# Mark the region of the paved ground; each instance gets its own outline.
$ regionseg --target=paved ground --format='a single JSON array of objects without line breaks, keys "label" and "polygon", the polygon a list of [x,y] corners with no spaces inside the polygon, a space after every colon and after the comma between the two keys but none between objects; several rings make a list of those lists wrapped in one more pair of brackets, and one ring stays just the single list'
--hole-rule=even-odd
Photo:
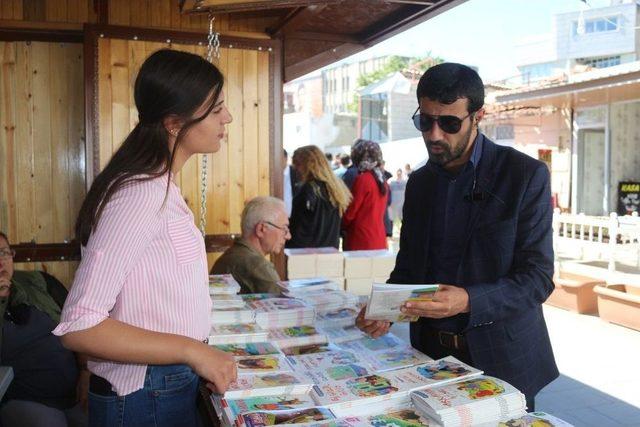
[{"label": "paved ground", "polygon": [[[579,427],[640,427],[640,332],[605,322],[596,316],[581,315],[545,305],[544,310],[557,362],[562,375],[539,393],[536,399],[536,409],[551,413]],[[391,330],[397,335],[408,340],[408,325],[395,324]]]}]

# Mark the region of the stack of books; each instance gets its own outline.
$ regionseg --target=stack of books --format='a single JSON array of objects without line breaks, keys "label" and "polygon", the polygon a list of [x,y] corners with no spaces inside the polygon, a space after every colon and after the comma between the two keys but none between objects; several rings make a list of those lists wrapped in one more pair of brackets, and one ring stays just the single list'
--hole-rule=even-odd
[{"label": "stack of books", "polygon": [[322,334],[326,335],[328,340],[333,343],[338,344],[345,342],[360,339],[368,336],[354,325],[344,327],[318,327],[318,329]]},{"label": "stack of books", "polygon": [[272,342],[281,348],[301,346],[327,343],[327,337],[319,332],[315,327],[306,325],[274,329],[270,329],[268,335],[268,341]]},{"label": "stack of books", "polygon": [[520,417],[502,421],[496,425],[498,427],[573,427],[573,425],[552,415],[540,411],[536,411],[524,415]]},{"label": "stack of books", "polygon": [[359,311],[354,308],[342,308],[330,311],[319,314],[316,315],[316,325],[320,327],[345,327],[354,325]]},{"label": "stack of books", "polygon": [[255,324],[248,324],[238,323],[240,324],[217,325],[213,326],[210,333],[209,340],[209,344],[229,344],[254,343],[267,341],[268,336],[268,332]]},{"label": "stack of books", "polygon": [[255,312],[255,322],[268,329],[313,324],[315,319],[315,313],[314,309],[303,301],[298,299],[288,298],[270,298],[259,300],[251,301],[246,304]]},{"label": "stack of books", "polygon": [[377,373],[345,380],[317,384],[313,387],[312,396],[317,403],[339,411],[343,411],[392,399],[399,399],[406,398],[411,391],[437,386],[477,376],[482,372],[449,356],[443,359],[415,366],[382,373]]},{"label": "stack of books", "polygon": [[[434,427],[435,423],[417,412],[408,398],[407,400],[388,401],[378,404],[370,406],[366,405],[356,411],[350,410],[348,414],[342,414],[331,411],[338,417],[332,427],[364,427],[377,426],[410,427]],[[323,424],[328,427],[330,424]]]},{"label": "stack of books", "polygon": [[245,307],[245,303],[240,295],[226,294],[215,294],[211,295],[212,305],[212,310],[217,310],[233,308],[240,309]]},{"label": "stack of books", "polygon": [[224,399],[234,399],[262,396],[307,394],[313,385],[308,378],[293,372],[277,372],[275,373],[243,374],[239,375],[236,381],[230,385],[224,395]]},{"label": "stack of books", "polygon": [[279,349],[271,343],[267,342],[257,342],[255,343],[220,344],[213,344],[212,346],[217,349],[231,354],[236,357],[241,356],[253,356],[281,354]]},{"label": "stack of books", "polygon": [[282,281],[278,282],[279,287],[282,288],[282,293],[288,296],[294,296],[298,293],[313,290],[323,289],[334,290],[340,289],[339,283],[334,280],[330,280],[322,277],[315,277],[317,278],[299,279],[294,279],[286,281]]},{"label": "stack of books", "polygon": [[366,363],[362,363],[354,353],[342,350],[336,350],[327,352],[312,354],[293,356],[286,357],[294,370],[308,377],[316,384],[342,380],[352,378],[369,375],[372,371],[371,367]]},{"label": "stack of books", "polygon": [[211,325],[218,325],[238,323],[255,323],[255,313],[243,300],[242,305],[243,306],[227,308],[214,308],[211,313]]},{"label": "stack of books", "polygon": [[420,413],[435,420],[444,427],[465,426],[494,422],[498,420],[516,418],[524,415],[526,406],[525,396],[514,387],[502,380],[488,376],[481,376],[469,380],[423,390],[411,393],[412,402]]},{"label": "stack of books", "polygon": [[296,298],[300,299],[315,308],[317,314],[323,314],[346,308],[354,309],[358,307],[359,301],[357,296],[341,290],[315,290],[296,294]]},{"label": "stack of books", "polygon": [[301,394],[299,395],[282,395],[251,397],[240,399],[224,399],[216,395],[212,395],[212,402],[218,414],[220,415],[224,425],[236,427],[244,414],[263,411],[282,411],[311,408],[315,406],[313,399],[307,394]]},{"label": "stack of books", "polygon": [[284,411],[268,411],[252,412],[240,415],[236,420],[236,427],[259,427],[276,425],[301,426],[318,426],[325,422],[333,422],[336,418],[328,408],[320,407],[314,407],[310,408]]},{"label": "stack of books", "polygon": [[239,283],[235,280],[231,274],[218,274],[214,275],[209,275],[209,291],[210,295],[227,294],[238,294],[241,289]]}]

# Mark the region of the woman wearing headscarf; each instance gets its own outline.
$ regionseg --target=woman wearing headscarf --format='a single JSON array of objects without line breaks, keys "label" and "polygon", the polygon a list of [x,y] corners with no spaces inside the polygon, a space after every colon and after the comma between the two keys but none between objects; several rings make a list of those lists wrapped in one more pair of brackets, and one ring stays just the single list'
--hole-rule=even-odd
[{"label": "woman wearing headscarf", "polygon": [[381,168],[382,153],[378,144],[372,141],[359,139],[352,148],[352,161],[358,170],[358,174],[354,181],[351,189],[353,199],[343,216],[342,225],[344,232],[343,250],[360,250],[387,249],[387,241],[383,218],[387,205],[389,190]]}]

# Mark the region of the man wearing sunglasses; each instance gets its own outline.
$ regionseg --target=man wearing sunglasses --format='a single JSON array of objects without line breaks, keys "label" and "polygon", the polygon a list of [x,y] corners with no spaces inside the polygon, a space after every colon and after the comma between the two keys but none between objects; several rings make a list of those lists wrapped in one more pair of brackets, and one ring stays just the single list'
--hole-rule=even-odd
[{"label": "man wearing sunglasses", "polygon": [[[441,286],[432,301],[404,303],[403,313],[420,316],[419,321],[411,324],[411,344],[435,359],[451,355],[512,384],[526,395],[529,411],[534,410],[534,398],[538,391],[558,376],[557,370],[541,306],[553,289],[552,213],[549,172],[544,164],[513,149],[496,145],[480,132],[478,126],[484,115],[484,87],[479,75],[472,69],[461,64],[445,63],[430,68],[421,78],[417,90],[418,108],[411,120],[423,136],[429,156],[428,164],[412,173],[407,183],[399,252],[389,283],[437,283]],[[361,315],[357,324],[375,337],[385,333],[390,325],[385,322],[367,321]]]},{"label": "man wearing sunglasses", "polygon": [[272,197],[257,197],[247,202],[241,216],[241,223],[242,235],[234,241],[233,245],[224,252],[211,269],[211,274],[231,274],[241,287],[241,293],[279,293],[280,289],[277,284],[280,278],[272,263],[265,258],[266,255],[276,254],[282,251],[287,240],[291,238],[288,217],[283,200]]}]

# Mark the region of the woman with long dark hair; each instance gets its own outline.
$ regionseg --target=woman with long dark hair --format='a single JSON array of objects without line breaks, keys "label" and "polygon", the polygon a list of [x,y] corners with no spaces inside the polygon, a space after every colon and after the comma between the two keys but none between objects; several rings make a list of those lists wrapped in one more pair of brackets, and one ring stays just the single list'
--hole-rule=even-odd
[{"label": "woman with long dark hair", "polygon": [[326,158],[317,146],[309,145],[296,149],[292,158],[292,163],[300,178],[300,187],[292,201],[292,213],[290,219],[290,225],[291,239],[287,242],[286,247],[291,248],[320,247],[339,247],[340,218],[346,209],[351,199],[351,194],[345,185],[333,172],[330,168]]},{"label": "woman with long dark hair", "polygon": [[364,140],[359,140],[353,145],[351,155],[353,163],[358,168],[358,174],[354,181],[351,189],[353,200],[344,214],[342,221],[344,233],[343,250],[362,250],[387,249],[387,243],[384,220],[384,214],[386,210],[389,193],[389,188],[381,168],[382,158],[382,153],[378,144],[372,141]]},{"label": "woman with long dark hair", "polygon": [[142,65],[135,82],[134,97],[140,120],[93,183],[81,208],[76,224],[76,234],[82,245],[82,258],[58,326],[54,331],[69,349],[89,355],[88,367],[92,374],[89,395],[89,425],[94,426],[134,425],[139,426],[172,425],[197,425],[196,401],[199,377],[203,378],[212,390],[223,393],[236,376],[236,367],[232,357],[205,344],[210,329],[207,260],[202,236],[195,227],[193,216],[172,179],[193,154],[217,152],[224,136],[226,126],[232,119],[224,103],[223,76],[215,66],[196,55],[170,50],[161,50],[151,55]]}]

